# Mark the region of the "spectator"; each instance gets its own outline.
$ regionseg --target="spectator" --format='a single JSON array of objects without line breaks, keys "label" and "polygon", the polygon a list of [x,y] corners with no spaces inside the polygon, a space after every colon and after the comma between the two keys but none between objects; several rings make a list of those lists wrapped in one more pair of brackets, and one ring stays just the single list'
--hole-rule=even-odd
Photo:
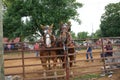
[{"label": "spectator", "polygon": [[37,58],[39,53],[40,52],[39,49],[39,44],[36,42],[34,46],[35,54]]},{"label": "spectator", "polygon": [[113,52],[109,50],[113,50],[113,48],[110,41],[108,41],[107,45],[105,47],[106,51],[105,56],[108,57],[112,57],[113,56]]},{"label": "spectator", "polygon": [[11,50],[11,44],[9,42],[7,46],[8,50]]},{"label": "spectator", "polygon": [[4,44],[4,50],[8,50],[7,44]]},{"label": "spectator", "polygon": [[[113,50],[113,48],[111,44],[111,41],[108,41],[106,45],[104,47],[105,53],[101,53],[100,56],[101,54],[101,58],[106,57],[112,57],[113,56],[113,52],[110,50]],[[104,61],[104,59],[101,60]]]},{"label": "spectator", "polygon": [[89,58],[89,56],[92,62],[93,62],[92,49],[92,45],[91,44],[87,44],[87,49],[86,58],[88,63],[89,59],[88,61]]},{"label": "spectator", "polygon": [[12,39],[11,44],[11,50],[14,50],[15,46],[14,48],[15,45]]},{"label": "spectator", "polygon": [[24,50],[27,50],[28,48],[28,44],[26,43],[24,43]]},{"label": "spectator", "polygon": [[[114,59],[113,58],[109,58],[113,56],[113,50],[112,52],[113,49],[111,41],[108,41],[107,45],[105,47],[105,51],[106,49],[105,54],[105,58],[106,56],[105,62],[106,64],[110,64],[113,63]],[[110,69],[114,68],[114,65],[107,65],[111,68]],[[108,74],[111,75],[111,73],[114,73],[110,70],[109,69]]]}]

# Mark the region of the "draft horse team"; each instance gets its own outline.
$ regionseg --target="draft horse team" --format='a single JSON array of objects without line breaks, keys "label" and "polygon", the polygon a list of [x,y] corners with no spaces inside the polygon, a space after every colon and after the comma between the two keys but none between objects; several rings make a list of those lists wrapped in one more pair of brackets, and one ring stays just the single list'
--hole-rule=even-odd
[{"label": "draft horse team", "polygon": [[[42,65],[45,70],[53,68],[54,70],[56,67],[56,63],[57,65],[58,60],[62,62],[62,67],[64,68],[66,67],[65,63],[66,59],[65,55],[68,54],[69,60],[69,66],[71,67],[73,66],[73,62],[75,58],[74,55],[75,51],[74,47],[75,45],[72,39],[70,32],[71,23],[69,22],[67,23],[61,23],[60,26],[60,34],[56,39],[55,35],[52,34],[53,24],[49,26],[50,25],[45,26],[41,25],[40,27],[42,28],[43,34],[42,38],[40,42],[41,42],[40,47],[41,51],[40,49],[40,57]],[[51,60],[54,63],[50,64]],[[54,49],[54,48],[58,48],[59,49]]]}]

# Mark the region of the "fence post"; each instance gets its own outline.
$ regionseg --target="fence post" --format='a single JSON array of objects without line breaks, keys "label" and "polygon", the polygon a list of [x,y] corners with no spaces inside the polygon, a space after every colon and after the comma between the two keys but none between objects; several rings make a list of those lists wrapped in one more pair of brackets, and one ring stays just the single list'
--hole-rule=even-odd
[{"label": "fence post", "polygon": [[3,52],[3,26],[2,23],[3,25],[2,21],[3,17],[2,19],[2,0],[0,0],[0,80],[4,80],[4,65]]},{"label": "fence post", "polygon": [[21,44],[22,46],[22,50],[21,48],[22,52],[22,62],[23,74],[23,80],[24,80],[25,76],[25,70],[24,57],[24,50],[23,41]]},{"label": "fence post", "polygon": [[64,49],[65,47],[64,51],[65,63],[66,75],[66,80],[69,80],[69,63],[68,59],[69,55],[68,54],[68,46],[64,45]]},{"label": "fence post", "polygon": [[106,74],[106,67],[105,58],[105,54],[104,47],[103,38],[101,38],[101,40],[102,44],[101,44],[103,57],[103,63],[104,71]]}]

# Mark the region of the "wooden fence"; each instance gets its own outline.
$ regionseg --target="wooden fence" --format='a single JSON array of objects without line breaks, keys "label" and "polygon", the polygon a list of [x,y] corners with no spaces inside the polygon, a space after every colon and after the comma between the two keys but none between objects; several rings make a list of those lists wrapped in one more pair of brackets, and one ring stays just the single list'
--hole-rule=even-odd
[{"label": "wooden fence", "polygon": [[[75,41],[77,45],[75,47],[76,51],[77,52],[73,54],[76,58],[76,60],[72,61],[70,61],[74,63],[74,65],[73,67],[69,67],[69,61],[67,61],[65,62],[67,66],[65,69],[64,69],[60,67],[61,66],[63,62],[57,62],[57,65],[59,65],[59,67],[56,69],[47,70],[43,70],[42,65],[40,62],[32,64],[28,64],[28,61],[26,65],[26,61],[29,60],[36,60],[36,58],[38,62],[40,57],[34,57],[34,50],[26,49],[24,49],[23,43],[18,43],[22,45],[22,47],[18,50],[14,50],[4,51],[4,56],[5,54],[4,61],[5,65],[4,66],[5,76],[7,76],[20,75],[23,79],[24,80],[45,80],[49,79],[54,80],[68,80],[72,79],[77,76],[80,76],[85,74],[94,73],[103,73],[101,72],[107,73],[108,71],[120,69],[117,67],[107,69],[106,66],[114,66],[118,64],[120,64],[120,62],[114,62],[106,63],[106,59],[109,59],[104,56],[101,59],[100,54],[103,53],[103,55],[106,51],[104,50],[104,46],[107,44],[103,42],[109,38],[101,38],[100,41],[100,44],[96,44],[96,40],[97,41],[100,39],[78,40],[74,40],[74,43]],[[92,45],[93,49],[93,53],[92,51],[93,57],[93,62],[86,62],[86,45],[80,43],[86,42],[84,41],[89,42],[89,40],[91,40]],[[120,39],[119,37],[111,38],[109,37],[110,40],[113,40],[112,46],[113,45],[115,49],[111,50],[114,52],[118,52],[119,55],[119,43],[114,42],[115,40],[119,40]],[[44,50],[48,51],[53,50],[60,50],[64,48],[50,48],[48,49],[41,49],[39,50]],[[19,57],[10,58],[8,57],[11,53],[15,53],[12,56],[16,55],[16,52]],[[120,58],[120,56],[113,56],[111,57],[108,58],[114,60]],[[16,62],[20,60],[21,62],[21,63],[16,65],[12,65],[12,64],[12,62]],[[11,64],[11,65],[7,66],[6,65],[7,61],[12,61]],[[8,71],[11,70],[15,68],[17,68],[15,73],[13,70],[14,73]],[[67,54],[63,56],[66,56],[67,60],[69,60],[68,58],[71,54]],[[45,71],[47,74],[47,76],[45,78],[43,75]],[[33,52],[33,56],[26,56],[27,53],[27,55],[32,54]],[[57,73],[57,75],[52,74],[56,71]],[[33,71],[29,71],[29,67],[31,69],[33,69]],[[97,53],[99,56],[94,57]],[[55,64],[53,63],[46,63],[49,64]],[[37,65],[37,70],[35,70],[35,69]],[[56,57],[60,56],[62,55],[58,55]],[[38,68],[39,66],[40,68],[40,69]],[[84,59],[83,57],[84,54]],[[45,56],[48,57],[50,56]],[[33,75],[36,74],[35,76]],[[117,46],[117,50],[116,48]],[[6,56],[7,55],[7,58]],[[99,64],[96,64],[97,63]],[[28,76],[29,75],[31,76]]]}]

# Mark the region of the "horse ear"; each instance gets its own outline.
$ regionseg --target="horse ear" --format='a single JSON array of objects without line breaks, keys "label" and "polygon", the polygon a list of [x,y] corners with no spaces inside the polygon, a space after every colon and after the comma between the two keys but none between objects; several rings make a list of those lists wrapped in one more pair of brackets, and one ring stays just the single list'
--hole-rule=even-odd
[{"label": "horse ear", "polygon": [[39,26],[43,29],[44,29],[44,26],[42,25]]},{"label": "horse ear", "polygon": [[64,24],[63,23],[61,20],[60,25],[60,26]]},{"label": "horse ear", "polygon": [[54,24],[51,24],[50,28],[52,29]]},{"label": "horse ear", "polygon": [[69,21],[67,22],[68,26],[68,31],[71,31],[71,22]]},{"label": "horse ear", "polygon": [[68,26],[72,27],[71,26],[71,22],[69,21],[67,22]]}]

